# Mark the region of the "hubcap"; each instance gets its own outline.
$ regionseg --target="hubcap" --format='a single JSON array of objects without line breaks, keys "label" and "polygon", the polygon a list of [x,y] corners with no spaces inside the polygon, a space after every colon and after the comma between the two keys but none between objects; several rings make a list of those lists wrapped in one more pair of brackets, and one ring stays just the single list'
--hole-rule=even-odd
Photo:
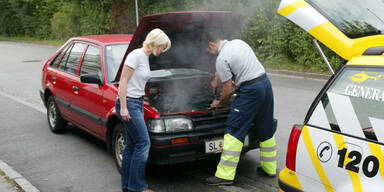
[{"label": "hubcap", "polygon": [[55,127],[57,118],[56,108],[54,103],[52,102],[51,101],[48,108],[48,112],[49,122],[51,127]]},{"label": "hubcap", "polygon": [[120,167],[121,167],[121,165],[123,154],[125,143],[124,136],[120,133],[116,136],[115,143],[115,153],[116,159]]}]

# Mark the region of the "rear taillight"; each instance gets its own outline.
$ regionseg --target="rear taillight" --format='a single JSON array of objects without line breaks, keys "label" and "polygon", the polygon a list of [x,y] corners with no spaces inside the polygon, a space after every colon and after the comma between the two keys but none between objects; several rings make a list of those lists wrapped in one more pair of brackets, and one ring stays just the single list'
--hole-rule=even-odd
[{"label": "rear taillight", "polygon": [[286,158],[286,167],[291,170],[294,171],[295,171],[296,167],[296,155],[297,147],[301,132],[302,128],[302,125],[296,125],[298,124],[294,125],[291,131],[289,140],[288,145],[287,153]]}]

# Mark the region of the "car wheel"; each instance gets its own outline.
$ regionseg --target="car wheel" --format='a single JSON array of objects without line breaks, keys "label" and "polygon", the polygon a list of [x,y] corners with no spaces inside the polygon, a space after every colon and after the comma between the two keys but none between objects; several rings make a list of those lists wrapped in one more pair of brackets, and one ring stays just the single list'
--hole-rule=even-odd
[{"label": "car wheel", "polygon": [[117,167],[118,170],[121,174],[122,161],[124,148],[125,146],[125,135],[124,126],[120,123],[116,125],[114,129],[112,139],[113,157]]},{"label": "car wheel", "polygon": [[66,130],[67,126],[67,121],[63,119],[53,96],[51,96],[48,98],[47,105],[47,114],[48,124],[50,128],[50,130],[54,133],[62,133]]}]

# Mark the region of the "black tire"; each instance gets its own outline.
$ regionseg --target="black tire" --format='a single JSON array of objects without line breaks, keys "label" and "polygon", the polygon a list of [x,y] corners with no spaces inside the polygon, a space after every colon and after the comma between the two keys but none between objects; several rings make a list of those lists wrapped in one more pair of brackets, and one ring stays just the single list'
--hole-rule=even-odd
[{"label": "black tire", "polygon": [[125,143],[125,137],[126,137],[123,124],[119,123],[114,127],[112,138],[112,152],[115,163],[118,170],[121,173],[122,160]]},{"label": "black tire", "polygon": [[66,131],[67,126],[68,122],[62,118],[61,114],[58,108],[54,98],[53,96],[50,96],[47,101],[47,118],[50,129],[53,133],[62,133]]}]

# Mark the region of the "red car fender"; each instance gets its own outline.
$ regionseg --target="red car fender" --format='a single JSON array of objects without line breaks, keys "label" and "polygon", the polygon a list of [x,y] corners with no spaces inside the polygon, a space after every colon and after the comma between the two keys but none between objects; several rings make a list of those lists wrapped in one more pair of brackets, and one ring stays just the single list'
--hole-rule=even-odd
[{"label": "red car fender", "polygon": [[107,113],[106,116],[107,118],[105,119],[109,119],[108,120],[112,118],[110,117],[116,116],[117,118],[117,114],[115,108],[116,107],[112,107]]},{"label": "red car fender", "polygon": [[[156,119],[160,118],[160,114],[153,109],[148,105],[144,104],[144,118],[147,123],[148,119]],[[108,120],[112,118],[110,117],[117,116],[117,113],[115,107],[113,107],[108,111],[106,116]]]},{"label": "red car fender", "polygon": [[[55,98],[56,96],[56,92],[53,90],[55,90],[53,84],[51,82],[47,82],[46,86],[44,90],[44,93],[45,95],[48,89],[52,94]],[[46,100],[49,98],[45,98]]]},{"label": "red car fender", "polygon": [[144,117],[146,124],[148,121],[148,119],[158,119],[160,118],[160,114],[148,105],[144,104]]}]

